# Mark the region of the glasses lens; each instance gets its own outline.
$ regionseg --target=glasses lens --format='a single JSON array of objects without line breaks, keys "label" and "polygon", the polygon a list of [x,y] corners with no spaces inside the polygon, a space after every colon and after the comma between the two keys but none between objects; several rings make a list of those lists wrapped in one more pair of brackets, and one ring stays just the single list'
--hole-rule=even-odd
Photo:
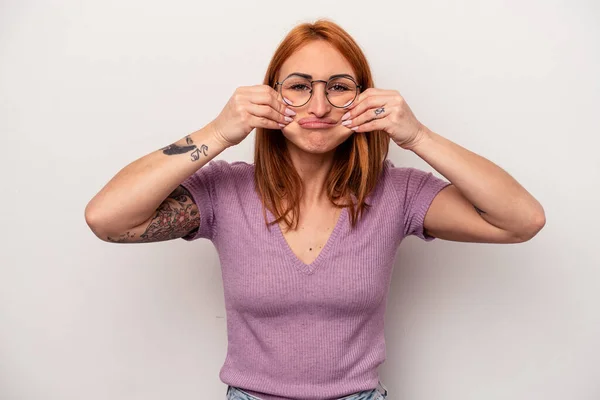
[{"label": "glasses lens", "polygon": [[349,105],[355,98],[357,94],[357,87],[356,83],[352,80],[347,78],[341,77],[329,81],[327,88],[327,94],[328,98],[332,105],[339,107],[343,107]]},{"label": "glasses lens", "polygon": [[[287,99],[292,106],[301,106],[307,103],[311,97],[312,85],[310,80],[306,78],[292,75],[283,81],[281,88],[283,97]],[[357,94],[357,84],[352,80],[347,78],[342,77],[329,80],[326,91],[327,96],[331,104],[337,107],[343,107],[349,105],[355,98]]]},{"label": "glasses lens", "polygon": [[310,80],[302,77],[296,76],[290,76],[283,82],[282,87],[282,96],[288,100],[292,106],[299,106],[303,105],[310,99],[311,93],[311,84]]}]

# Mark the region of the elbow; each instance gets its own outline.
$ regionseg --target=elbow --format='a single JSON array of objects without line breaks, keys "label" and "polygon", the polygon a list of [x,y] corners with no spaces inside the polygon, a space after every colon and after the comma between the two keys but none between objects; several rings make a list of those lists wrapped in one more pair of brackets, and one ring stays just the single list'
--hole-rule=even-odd
[{"label": "elbow", "polygon": [[84,214],[86,223],[95,236],[101,240],[109,243],[122,242],[121,240],[123,235],[129,237],[129,232],[140,224],[124,224],[120,222],[124,219],[110,212],[109,212],[107,207],[102,207],[94,206],[92,202],[91,202],[86,206]]},{"label": "elbow", "polygon": [[103,219],[100,213],[93,207],[88,204],[85,209],[85,220],[88,226],[95,236],[104,241],[108,241],[108,234],[104,226]]},{"label": "elbow", "polygon": [[526,228],[521,232],[517,235],[519,242],[525,242],[530,240],[537,235],[546,224],[546,219],[544,211],[541,207],[539,210],[532,214],[531,218]]}]

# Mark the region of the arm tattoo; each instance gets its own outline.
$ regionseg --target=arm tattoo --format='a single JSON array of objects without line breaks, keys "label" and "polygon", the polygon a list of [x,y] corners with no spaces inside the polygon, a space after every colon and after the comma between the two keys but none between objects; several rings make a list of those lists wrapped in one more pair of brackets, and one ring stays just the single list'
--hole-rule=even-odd
[{"label": "arm tattoo", "polygon": [[196,233],[199,228],[200,218],[197,206],[188,190],[179,185],[159,207],[143,233],[136,237],[136,233],[127,232],[121,235],[117,238],[107,237],[108,241],[116,243],[128,243],[137,242],[142,243],[164,241],[178,238]]},{"label": "arm tattoo", "polygon": [[486,212],[480,209],[476,206],[474,206],[475,210],[477,211],[479,215],[483,214],[487,213]]},{"label": "arm tattoo", "polygon": [[107,237],[107,241],[115,243],[127,243],[131,242],[136,241],[135,234],[136,233],[130,234],[132,233],[128,232],[122,235],[121,235],[117,238],[113,238],[109,236]]},{"label": "arm tattoo", "polygon": [[208,147],[205,145],[203,145],[199,148],[195,145],[189,135],[185,137],[186,145],[182,146],[174,143],[161,149],[165,155],[174,155],[183,154],[191,152],[191,161],[197,161],[200,157],[201,152],[205,156],[207,156]]}]

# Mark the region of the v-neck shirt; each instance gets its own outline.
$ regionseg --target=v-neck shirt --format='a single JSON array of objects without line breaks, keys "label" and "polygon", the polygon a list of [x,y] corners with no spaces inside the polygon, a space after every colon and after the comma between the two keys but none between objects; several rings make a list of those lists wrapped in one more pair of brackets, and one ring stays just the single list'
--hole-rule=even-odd
[{"label": "v-neck shirt", "polygon": [[[299,258],[293,251],[285,237],[282,230],[278,224],[273,225],[273,229],[277,231],[275,235],[280,242],[282,247],[287,249],[288,257],[296,266],[300,270],[308,274],[313,273],[321,262],[321,259],[326,257],[323,253],[329,250],[327,248],[334,246],[338,236],[338,233],[345,221],[344,220],[350,216],[348,215],[343,215],[347,213],[347,208],[340,209],[340,214],[336,221],[337,221],[327,240],[318,255],[311,263],[307,264]],[[276,220],[274,216],[267,208],[267,217],[269,221]]]},{"label": "v-neck shirt", "polygon": [[[397,167],[389,160],[385,160],[382,172],[374,189],[365,200],[371,206],[361,217],[355,227],[351,227],[349,209],[343,209],[326,243],[315,260],[307,265],[297,257],[288,244],[278,224],[266,225],[261,201],[254,184],[254,165],[243,161],[212,160],[181,183],[190,192],[199,209],[200,223],[198,231],[183,240],[208,239],[214,244],[220,259],[226,310],[228,345],[226,358],[219,374],[221,381],[265,400],[335,398],[377,387],[379,379],[378,367],[385,361],[384,317],[388,292],[397,249],[404,238],[412,234],[428,242],[435,239],[424,232],[423,221],[433,198],[450,183],[429,172],[409,167]],[[270,211],[266,210],[268,222],[275,219]]]}]

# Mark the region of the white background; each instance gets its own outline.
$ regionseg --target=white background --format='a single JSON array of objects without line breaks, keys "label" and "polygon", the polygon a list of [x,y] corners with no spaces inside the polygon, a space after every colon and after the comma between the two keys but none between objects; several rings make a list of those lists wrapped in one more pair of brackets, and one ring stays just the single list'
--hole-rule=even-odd
[{"label": "white background", "polygon": [[[596,1],[470,1],[253,2],[43,1],[0,1],[0,168],[2,175],[0,277],[0,400],[224,399],[226,387],[218,378],[227,348],[222,282],[216,249],[207,241],[122,245],[104,243],[95,237],[84,222],[84,206],[123,166],[196,130],[215,118],[237,86],[260,84],[276,46],[296,23],[328,17],[351,33],[367,54],[378,87],[399,90],[420,120],[432,130],[499,164],[524,185],[544,205],[548,224],[532,241],[515,245],[487,245],[434,241],[431,245],[411,236],[399,247],[386,316],[387,361],[380,367],[381,377],[393,400],[499,399],[587,400],[600,399],[600,261],[598,239],[600,192],[599,130],[600,96],[600,4]],[[391,143],[390,157],[395,164],[433,170],[427,163]],[[243,143],[218,155],[220,159],[252,161],[254,132]]]}]

